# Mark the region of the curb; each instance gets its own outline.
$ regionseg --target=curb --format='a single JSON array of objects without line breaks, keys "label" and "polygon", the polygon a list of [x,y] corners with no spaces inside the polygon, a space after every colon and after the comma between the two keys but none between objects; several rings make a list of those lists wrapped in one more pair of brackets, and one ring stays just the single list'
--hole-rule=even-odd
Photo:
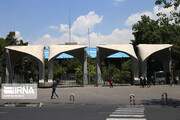
[{"label": "curb", "polygon": [[0,104],[0,107],[42,107],[43,105],[43,103],[41,102],[39,103],[8,103]]}]

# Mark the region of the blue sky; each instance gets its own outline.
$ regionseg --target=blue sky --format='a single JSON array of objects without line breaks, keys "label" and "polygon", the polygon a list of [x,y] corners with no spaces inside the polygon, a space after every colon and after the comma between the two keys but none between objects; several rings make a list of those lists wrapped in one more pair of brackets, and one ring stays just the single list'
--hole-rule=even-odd
[{"label": "blue sky", "polygon": [[156,13],[160,11],[166,11],[159,6],[155,6],[155,0],[0,0],[0,36],[5,38],[7,34],[11,31],[16,31],[16,36],[18,39],[22,39],[32,45],[41,44],[48,46],[52,44],[62,44],[69,41],[68,29],[69,19],[69,6],[71,10],[71,19],[72,41],[81,44],[88,44],[88,27],[90,30],[90,46],[94,47],[98,44],[128,44],[130,41],[130,39],[134,39],[131,28],[132,28],[132,24],[136,23],[140,18],[140,16],[144,14],[149,15],[153,19],[157,19]]}]

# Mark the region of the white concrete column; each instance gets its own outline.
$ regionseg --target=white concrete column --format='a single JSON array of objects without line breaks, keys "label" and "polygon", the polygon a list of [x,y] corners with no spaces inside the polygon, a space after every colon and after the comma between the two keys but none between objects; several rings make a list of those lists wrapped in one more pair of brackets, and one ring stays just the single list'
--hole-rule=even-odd
[{"label": "white concrete column", "polygon": [[131,68],[132,72],[132,76],[133,82],[132,84],[139,84],[139,61],[133,57],[131,57],[132,63]]},{"label": "white concrete column", "polygon": [[43,62],[42,64],[42,62],[38,60],[39,72],[39,83],[44,83],[45,71],[45,67]]},{"label": "white concrete column", "polygon": [[102,85],[103,81],[102,83],[101,70],[100,63],[101,65],[100,58],[100,52],[98,46],[97,48],[97,55],[96,62],[97,66],[96,66],[97,80],[97,85]]},{"label": "white concrete column", "polygon": [[87,59],[86,48],[84,48],[84,61],[82,66],[83,68],[83,85],[87,85],[88,84],[87,73]]},{"label": "white concrete column", "polygon": [[51,59],[48,63],[48,82],[52,82],[53,80],[53,61],[55,60]]},{"label": "white concrete column", "polygon": [[141,71],[142,69],[141,74],[142,76],[147,78],[147,59],[149,58],[145,59],[142,63],[142,67],[141,65],[142,68]]},{"label": "white concrete column", "polygon": [[10,80],[11,70],[11,64],[10,53],[8,49],[6,49],[6,81],[4,82],[9,83],[10,82],[9,78]]}]

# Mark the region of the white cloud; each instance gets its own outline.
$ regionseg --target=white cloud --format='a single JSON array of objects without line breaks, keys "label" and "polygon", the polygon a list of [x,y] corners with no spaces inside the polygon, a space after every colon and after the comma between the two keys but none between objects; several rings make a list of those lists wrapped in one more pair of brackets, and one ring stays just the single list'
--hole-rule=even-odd
[{"label": "white cloud", "polygon": [[72,32],[76,34],[84,35],[87,34],[88,30],[88,28],[91,30],[93,30],[95,25],[99,23],[103,20],[103,16],[100,17],[100,16],[94,13],[94,11],[92,11],[87,14],[88,15],[78,17],[76,20],[76,21],[73,22],[72,28]]},{"label": "white cloud", "polygon": [[[88,38],[87,31],[88,33],[88,28],[90,28],[90,30],[93,30],[95,25],[100,23],[102,21],[103,17],[102,15],[100,18],[100,16],[94,13],[94,11],[92,11],[87,14],[88,15],[78,17],[73,23],[72,28],[72,35],[71,37],[73,42],[77,42],[79,44],[84,44],[88,45]],[[116,29],[112,31],[112,33],[108,35],[104,35],[100,33],[90,32],[89,37],[90,35],[90,47],[96,47],[96,45],[101,44],[129,44],[131,39],[133,39],[132,31],[127,29],[119,30],[117,27]],[[52,44],[63,44],[69,40],[68,28],[69,26],[65,24],[60,24],[59,29],[59,31],[64,32],[61,37],[53,37],[48,34],[46,34],[35,41],[31,44],[42,44],[46,46],[46,47]]]},{"label": "white cloud", "polygon": [[[153,12],[149,11],[147,11],[135,13],[129,16],[125,23],[125,25],[130,26],[131,26],[136,23],[140,20],[141,20],[141,16],[143,15],[147,15],[148,16],[152,19],[157,20],[158,18],[157,13],[161,13],[160,12],[164,13],[168,16],[170,16],[170,12],[173,11],[174,7],[173,9],[174,6],[167,8],[160,7],[162,8],[158,7],[160,6],[155,6]],[[180,5],[177,10],[175,11],[179,11],[180,9]]]},{"label": "white cloud", "polygon": [[56,26],[52,25],[48,28],[53,29],[60,29]]},{"label": "white cloud", "polygon": [[99,35],[100,40],[97,42],[100,42],[96,44],[129,44],[131,39],[132,39],[134,38],[132,34],[132,31],[127,29],[119,30],[117,27],[111,34],[107,35]]},{"label": "white cloud", "polygon": [[64,44],[66,41],[68,37],[68,34],[64,34],[60,37],[56,37],[54,38],[49,35],[50,34],[45,34],[45,35],[39,38],[35,41],[32,42],[33,45],[43,45],[47,47],[50,45],[55,44]]},{"label": "white cloud", "polygon": [[[96,45],[101,44],[129,44],[131,39],[135,39],[134,38],[132,34],[132,31],[127,29],[119,30],[117,27],[111,34],[107,35],[102,35],[101,33],[97,33],[93,32],[89,34],[90,38],[90,47],[96,47]],[[42,44],[47,47],[48,46],[52,44],[63,44],[68,41],[69,37],[68,33],[64,33],[61,37],[54,38],[47,34],[41,37],[36,41],[35,41],[31,44]],[[73,33],[72,38],[73,42],[77,42],[79,44],[84,44],[88,45],[88,36],[86,35],[82,36],[78,36],[74,34]]]},{"label": "white cloud", "polygon": [[23,40],[23,36],[22,38],[19,31],[15,31],[15,38],[17,38],[17,40]]},{"label": "white cloud", "polygon": [[41,38],[46,39],[51,39],[51,36],[48,34],[46,34]]},{"label": "white cloud", "polygon": [[[71,30],[73,34],[75,34],[84,35],[88,33],[88,27],[91,31],[93,30],[95,25],[100,23],[103,19],[103,16],[101,16],[101,17],[94,12],[95,11],[90,11],[87,15],[81,16],[76,19],[73,23],[71,27]],[[69,31],[69,25],[65,24],[60,24],[60,26],[59,27],[55,26],[50,26],[51,29],[59,29],[60,32],[65,32]]]},{"label": "white cloud", "polygon": [[[164,7],[159,8],[159,6],[155,6],[154,9],[154,14],[156,14],[160,12],[164,13],[168,16],[170,16],[170,12],[173,11],[174,11],[174,8],[174,6],[167,8],[162,8]],[[179,12],[180,10],[180,5],[177,9],[176,11],[175,9],[176,12]]]},{"label": "white cloud", "polygon": [[124,0],[114,0],[115,4],[116,5],[117,5],[121,2],[126,1]]},{"label": "white cloud", "polygon": [[[131,39],[135,39],[134,38],[132,34],[132,31],[127,29],[119,30],[117,27],[111,34],[107,35],[103,35],[100,33],[96,33],[94,32],[89,35],[90,37],[90,47],[95,47],[99,44],[129,44]],[[82,38],[79,39],[78,37],[76,40],[83,44],[88,44],[87,37],[82,39]]]},{"label": "white cloud", "polygon": [[65,32],[69,30],[69,25],[64,24],[60,24],[60,32]]},{"label": "white cloud", "polygon": [[148,16],[152,19],[157,19],[156,15],[153,13],[149,11],[145,11],[145,12],[138,13],[132,14],[132,15],[128,17],[128,19],[125,24],[125,25],[130,26],[131,26],[136,23],[140,20],[141,20],[141,16],[143,15],[147,15]]}]

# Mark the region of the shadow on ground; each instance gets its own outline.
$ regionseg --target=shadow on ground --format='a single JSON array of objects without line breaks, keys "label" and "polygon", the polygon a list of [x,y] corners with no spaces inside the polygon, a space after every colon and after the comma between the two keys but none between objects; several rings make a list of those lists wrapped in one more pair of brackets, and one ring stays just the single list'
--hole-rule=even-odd
[{"label": "shadow on ground", "polygon": [[169,98],[169,100],[168,98],[166,102],[166,100],[156,99],[146,100],[142,100],[142,104],[145,105],[158,105],[165,106],[176,107],[180,107],[180,100],[174,99]]}]

